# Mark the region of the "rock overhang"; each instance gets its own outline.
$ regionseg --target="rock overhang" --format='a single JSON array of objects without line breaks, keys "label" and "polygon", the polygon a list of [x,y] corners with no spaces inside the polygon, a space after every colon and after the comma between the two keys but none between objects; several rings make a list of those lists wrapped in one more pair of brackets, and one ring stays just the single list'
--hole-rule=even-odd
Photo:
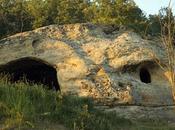
[{"label": "rock overhang", "polygon": [[[171,88],[164,73],[156,62],[155,63],[154,55],[159,58],[164,62],[165,55],[161,45],[151,41],[143,39],[137,34],[131,31],[125,30],[113,29],[110,31],[111,27],[93,25],[91,24],[73,24],[69,25],[52,25],[37,29],[33,31],[21,33],[1,40],[0,43],[0,66],[5,66],[10,62],[25,58],[35,58],[46,62],[54,67],[57,72],[57,79],[59,83],[62,94],[75,94],[81,96],[93,97],[99,103],[106,105],[114,105],[125,104],[136,105],[151,106],[170,105],[174,104],[171,93]],[[150,76],[151,82],[148,83],[142,82],[140,74],[144,68]]]}]

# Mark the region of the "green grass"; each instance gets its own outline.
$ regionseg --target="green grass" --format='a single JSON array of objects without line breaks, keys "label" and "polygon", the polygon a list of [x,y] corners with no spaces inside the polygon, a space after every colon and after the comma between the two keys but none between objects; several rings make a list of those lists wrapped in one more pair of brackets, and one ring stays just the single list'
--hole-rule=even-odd
[{"label": "green grass", "polygon": [[175,128],[168,127],[168,124],[162,121],[151,121],[147,120],[143,121],[133,121],[119,117],[114,113],[104,113],[99,110],[95,110],[93,102],[91,99],[84,98],[80,98],[75,96],[62,95],[58,92],[53,91],[44,89],[43,85],[31,85],[24,83],[20,83],[12,84],[8,83],[6,79],[1,79],[0,82],[0,129],[14,129],[19,130],[17,129],[32,130],[45,130],[49,129],[52,130],[57,129],[61,130],[58,125],[60,124],[64,126],[68,130],[128,130],[174,130]]}]

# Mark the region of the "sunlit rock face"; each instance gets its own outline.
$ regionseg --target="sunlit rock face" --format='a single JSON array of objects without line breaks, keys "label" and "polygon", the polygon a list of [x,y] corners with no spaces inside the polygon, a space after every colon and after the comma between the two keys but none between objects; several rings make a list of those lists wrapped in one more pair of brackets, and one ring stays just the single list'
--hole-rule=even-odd
[{"label": "sunlit rock face", "polygon": [[110,26],[101,26],[89,24],[72,24],[70,25],[52,25],[40,28],[33,31],[17,34],[1,40],[0,43],[0,72],[13,74],[13,82],[20,80],[22,75],[24,74],[28,80],[45,84],[54,89],[61,91],[62,94],[70,94],[94,98],[96,102],[102,105],[107,105],[111,106],[120,105],[163,106],[174,105],[170,86],[165,73],[155,61],[156,58],[160,58],[162,63],[166,62],[165,56],[159,40],[146,40],[134,32]]}]

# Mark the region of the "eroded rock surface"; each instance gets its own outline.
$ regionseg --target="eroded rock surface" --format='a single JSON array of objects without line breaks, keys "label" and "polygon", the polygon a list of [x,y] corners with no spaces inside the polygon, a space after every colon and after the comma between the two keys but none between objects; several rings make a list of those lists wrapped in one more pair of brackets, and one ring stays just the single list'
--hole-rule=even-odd
[{"label": "eroded rock surface", "polygon": [[17,59],[18,62],[22,61],[26,58],[40,62],[51,66],[56,69],[58,82],[60,87],[60,91],[64,94],[75,94],[81,96],[93,97],[99,104],[111,106],[121,105],[132,105],[151,106],[174,105],[170,87],[165,74],[155,61],[155,56],[161,59],[161,62],[166,62],[163,49],[159,40],[154,40],[152,41],[143,39],[137,34],[131,31],[125,30],[121,30],[118,28],[110,30],[111,27],[88,24],[73,24],[69,25],[52,25],[34,30],[29,32],[20,33],[4,39],[0,41],[0,67],[1,72],[8,68],[13,68],[13,72],[18,66],[18,70],[23,67],[27,66],[29,67],[33,65],[28,64],[21,66],[15,65]]}]

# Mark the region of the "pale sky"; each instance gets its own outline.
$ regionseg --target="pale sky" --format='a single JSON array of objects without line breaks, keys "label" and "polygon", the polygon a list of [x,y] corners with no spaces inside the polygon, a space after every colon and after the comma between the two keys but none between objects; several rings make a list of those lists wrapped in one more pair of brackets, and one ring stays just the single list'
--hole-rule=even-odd
[{"label": "pale sky", "polygon": [[[161,8],[162,7],[167,7],[169,3],[169,0],[134,0],[135,2],[139,7],[140,8],[147,14],[147,16],[150,14],[157,14],[158,12]],[[173,8],[173,12],[175,13],[175,0],[172,0],[172,4],[171,4]]]}]

